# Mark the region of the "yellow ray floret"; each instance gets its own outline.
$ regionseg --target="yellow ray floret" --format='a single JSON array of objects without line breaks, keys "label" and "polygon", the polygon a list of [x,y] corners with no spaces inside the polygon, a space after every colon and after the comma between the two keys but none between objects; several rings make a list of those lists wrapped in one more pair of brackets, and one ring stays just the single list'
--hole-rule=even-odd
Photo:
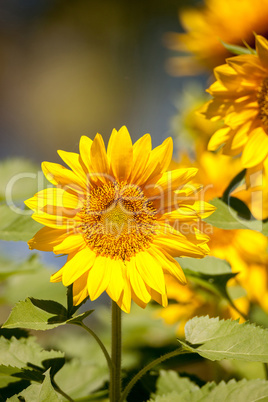
[{"label": "yellow ray floret", "polygon": [[200,110],[209,119],[220,120],[224,120],[224,127],[218,130],[212,137],[207,148],[213,151],[221,147],[224,154],[231,155],[235,155],[242,154],[241,159],[243,168],[252,168],[265,161],[268,155],[268,41],[261,36],[256,36],[256,46],[257,54],[252,54],[236,56],[227,60],[227,64],[216,68],[215,73],[217,80],[207,91],[214,97]]}]

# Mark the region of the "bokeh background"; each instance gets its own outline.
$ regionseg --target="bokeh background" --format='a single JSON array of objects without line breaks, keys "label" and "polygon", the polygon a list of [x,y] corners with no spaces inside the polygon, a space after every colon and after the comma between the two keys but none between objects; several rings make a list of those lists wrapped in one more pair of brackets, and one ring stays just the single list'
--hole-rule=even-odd
[{"label": "bokeh background", "polygon": [[[169,31],[179,31],[178,11],[186,4],[182,1],[168,0],[164,2],[156,2],[152,0],[128,2],[121,0],[38,0],[2,0],[0,6],[0,53],[1,57],[0,78],[0,130],[1,138],[0,157],[25,156],[39,163],[44,160],[58,161],[56,153],[57,148],[76,152],[80,135],[87,135],[92,138],[99,131],[107,140],[114,127],[118,129],[126,124],[134,140],[147,132],[151,133],[154,147],[170,135],[170,120],[176,111],[175,100],[185,80],[169,76],[165,70],[165,61],[172,52],[164,47],[163,40],[164,34]],[[187,6],[191,5],[192,1],[187,1]]]}]

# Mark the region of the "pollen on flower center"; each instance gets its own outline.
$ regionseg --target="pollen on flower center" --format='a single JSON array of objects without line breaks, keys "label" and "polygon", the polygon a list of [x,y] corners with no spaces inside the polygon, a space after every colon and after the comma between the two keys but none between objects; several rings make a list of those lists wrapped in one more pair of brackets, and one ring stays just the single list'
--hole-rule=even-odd
[{"label": "pollen on flower center", "polygon": [[268,77],[266,77],[263,81],[261,85],[257,94],[257,98],[259,106],[259,115],[265,130],[268,135]]},{"label": "pollen on flower center", "polygon": [[149,247],[155,233],[156,219],[156,211],[153,205],[145,196],[141,189],[134,185],[123,182],[113,182],[94,188],[89,194],[80,213],[81,217],[81,228],[88,246],[98,255],[110,257],[116,259],[128,260],[138,252]]},{"label": "pollen on flower center", "polygon": [[100,221],[106,229],[107,233],[111,233],[115,236],[119,236],[123,233],[127,231],[129,226],[131,223],[135,224],[135,220],[133,219],[131,215],[132,214],[125,210],[124,211],[124,207],[120,205],[122,203],[118,202],[116,205],[112,204],[112,205],[107,212],[103,214]]}]

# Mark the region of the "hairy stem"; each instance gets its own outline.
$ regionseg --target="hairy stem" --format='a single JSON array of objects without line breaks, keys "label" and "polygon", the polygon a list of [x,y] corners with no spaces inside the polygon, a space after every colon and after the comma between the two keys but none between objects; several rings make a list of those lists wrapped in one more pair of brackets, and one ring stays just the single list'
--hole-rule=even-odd
[{"label": "hairy stem", "polygon": [[118,402],[120,398],[121,392],[121,332],[121,310],[116,303],[112,300],[112,351],[111,349],[112,367],[110,381],[110,402]]}]

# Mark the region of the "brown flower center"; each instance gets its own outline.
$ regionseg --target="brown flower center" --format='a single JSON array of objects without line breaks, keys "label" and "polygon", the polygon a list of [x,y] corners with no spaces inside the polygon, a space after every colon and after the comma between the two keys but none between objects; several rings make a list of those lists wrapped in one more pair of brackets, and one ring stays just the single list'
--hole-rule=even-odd
[{"label": "brown flower center", "polygon": [[145,196],[141,189],[134,185],[123,182],[114,182],[97,187],[90,192],[80,213],[82,222],[81,227],[88,246],[95,251],[97,255],[106,256],[117,259],[128,260],[138,252],[148,248],[155,233],[156,219],[156,211],[153,205]]},{"label": "brown flower center", "polygon": [[257,94],[257,98],[259,106],[259,116],[262,122],[264,128],[268,135],[268,77],[266,77],[262,82]]}]

